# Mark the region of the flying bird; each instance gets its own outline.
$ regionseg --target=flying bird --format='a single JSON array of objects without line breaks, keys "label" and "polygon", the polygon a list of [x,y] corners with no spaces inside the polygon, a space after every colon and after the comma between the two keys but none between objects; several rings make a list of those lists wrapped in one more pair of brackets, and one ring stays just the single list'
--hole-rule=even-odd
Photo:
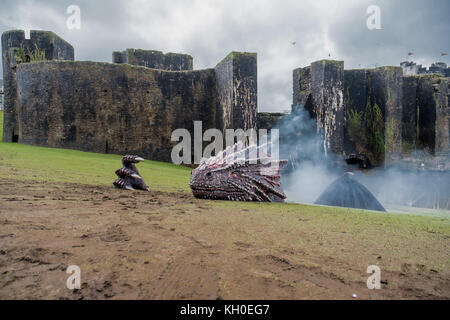
[{"label": "flying bird", "polygon": [[295,45],[296,43],[296,41],[291,42],[292,45]]},{"label": "flying bird", "polygon": [[445,56],[449,54],[444,52],[443,52],[442,51],[441,56]]},{"label": "flying bird", "polygon": [[413,56],[415,54],[412,52],[408,52],[408,56]]}]

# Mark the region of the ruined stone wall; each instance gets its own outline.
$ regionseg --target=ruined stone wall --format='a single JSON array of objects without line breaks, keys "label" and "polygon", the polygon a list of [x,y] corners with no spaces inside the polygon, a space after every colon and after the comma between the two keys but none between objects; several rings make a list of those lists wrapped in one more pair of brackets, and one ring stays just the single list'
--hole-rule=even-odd
[{"label": "ruined stone wall", "polygon": [[414,76],[403,76],[402,101],[402,153],[404,156],[409,154],[418,147],[417,141],[419,128],[417,122],[418,113],[417,100],[417,91],[418,77]]},{"label": "ruined stone wall", "polygon": [[372,165],[388,165],[417,149],[427,149],[432,155],[448,154],[450,130],[449,125],[449,79],[436,74],[413,76],[404,76],[401,67],[382,67],[373,69],[343,70],[343,62],[323,60],[312,63],[310,67],[293,69],[293,108],[304,107],[316,121],[318,132],[322,134],[324,149],[340,155],[363,154],[369,159]]},{"label": "ruined stone wall", "polygon": [[[448,122],[449,141],[450,139],[450,81],[449,79],[449,84],[447,88],[448,98],[448,104],[447,111],[448,119],[447,124]],[[449,145],[449,151],[447,152],[450,152],[450,147]],[[449,143],[450,145],[450,140]]]},{"label": "ruined stone wall", "polygon": [[312,103],[311,76],[311,68],[309,65],[308,67],[293,69],[293,98],[292,111],[295,111],[296,108],[304,107],[311,112],[313,112],[311,107]]},{"label": "ruined stone wall", "polygon": [[267,129],[268,131],[272,129],[273,128],[280,128],[277,126],[277,122],[287,114],[283,113],[276,113],[264,112],[260,112],[258,113],[257,114],[257,128],[260,129]]},{"label": "ruined stone wall", "polygon": [[344,61],[339,61],[322,60],[313,63],[308,67],[293,69],[293,94],[292,113],[298,108],[305,108],[309,113],[311,117],[317,119],[317,131],[321,136],[323,150],[327,153],[329,152],[341,154],[344,150]]},{"label": "ruined stone wall", "polygon": [[17,93],[15,101],[17,108],[17,137],[19,143],[55,147],[69,148],[102,153],[135,153],[153,160],[170,161],[172,148],[177,142],[170,142],[172,132],[176,129],[182,128],[190,131],[192,139],[194,138],[194,121],[202,121],[202,131],[212,128],[223,130],[230,128],[240,128],[246,130],[257,126],[256,94],[256,54],[234,52],[214,69],[190,71],[173,71],[161,70],[121,63],[115,64],[91,62],[55,61],[24,63],[17,66],[17,79],[13,80],[17,87]]},{"label": "ruined stone wall", "polygon": [[247,130],[251,128],[256,128],[257,122],[257,61],[256,53],[250,53],[232,52],[219,63],[215,68],[215,72],[217,84],[218,109],[217,118],[218,129],[230,128]]},{"label": "ruined stone wall", "polygon": [[215,72],[217,88],[217,108],[216,117],[217,128],[222,131],[226,128],[232,128],[233,126],[233,80],[233,62],[231,53],[215,66]]},{"label": "ruined stone wall", "polygon": [[383,69],[352,69],[354,70],[344,70],[344,155],[358,154],[367,157],[372,165],[381,165],[385,159],[385,149],[386,143],[385,134],[386,120],[387,86],[384,80]]},{"label": "ruined stone wall", "polygon": [[[194,121],[202,121],[202,131],[212,128],[223,130],[229,128],[254,129],[257,124],[257,92],[256,53],[233,52],[213,69],[193,70],[192,56],[182,54],[164,54],[158,51],[129,49],[113,53],[113,64],[93,62],[74,62],[74,52],[72,46],[51,32],[41,31],[31,31],[31,40],[26,40],[23,31],[9,31],[2,34],[2,50],[5,85],[5,106],[4,141],[106,153],[137,153],[150,159],[168,161],[174,144],[170,140],[173,130],[181,128],[189,130],[194,139]],[[28,54],[18,61],[17,52],[21,50]],[[33,59],[35,52],[40,56],[45,55],[45,59]]]},{"label": "ruined stone wall", "polygon": [[436,103],[436,130],[435,153],[436,155],[443,154],[448,154],[450,150],[450,142],[448,112],[448,91],[450,80],[449,78],[442,78],[438,86],[434,96]]},{"label": "ruined stone wall", "polygon": [[380,108],[384,121],[384,162],[386,165],[393,161],[397,160],[401,158],[401,142],[402,132],[401,128],[402,118],[402,98],[403,72],[401,67],[380,67],[378,68],[369,70],[370,103],[373,108],[376,104]]},{"label": "ruined stone wall", "polygon": [[313,113],[317,121],[317,130],[322,136],[323,146],[325,153],[330,152],[340,154],[343,152],[344,138],[344,110],[343,106],[344,78],[344,61],[339,61],[320,60],[311,64],[311,86],[313,109]]},{"label": "ruined stone wall", "polygon": [[366,109],[368,93],[367,78],[367,70],[363,69],[355,70],[344,70],[344,154],[361,153],[367,155],[369,154],[365,133],[366,131]]},{"label": "ruined stone wall", "polygon": [[180,71],[185,70],[193,70],[193,60],[192,56],[186,54],[168,53],[165,54],[160,51],[153,50],[131,49],[127,49],[121,52],[117,51],[112,53],[112,59],[113,63],[125,63],[157,69],[164,70]]},{"label": "ruined stone wall", "polygon": [[449,90],[449,79],[437,74],[430,74],[426,75],[410,76],[403,77],[402,120],[402,152],[405,157],[412,151],[416,149],[424,149],[434,155],[449,152],[449,106],[448,102]]},{"label": "ruined stone wall", "polygon": [[204,130],[215,127],[216,111],[215,73],[213,69],[185,72],[174,72],[151,69],[123,64],[113,64],[93,62],[66,62],[23,63],[17,70],[18,98],[18,110],[20,137],[19,142],[34,145],[69,148],[102,153],[137,154],[153,160],[170,161],[171,150],[174,144],[170,139],[172,131],[178,128],[185,128],[189,130],[193,139],[193,121],[202,120]]},{"label": "ruined stone wall", "polygon": [[427,150],[432,154],[436,154],[448,152],[449,145],[448,122],[448,79],[436,74],[431,74],[427,75],[422,75],[417,77],[417,100],[418,130],[417,134],[418,138],[418,147]]},{"label": "ruined stone wall", "polygon": [[257,118],[257,60],[256,53],[244,53],[232,52],[233,66],[233,128],[240,128],[245,131],[251,128],[256,128]]},{"label": "ruined stone wall", "polygon": [[4,119],[3,142],[17,142],[19,135],[19,124],[17,120],[17,98],[16,69],[19,64],[34,60],[38,56],[46,60],[74,60],[74,51],[72,46],[52,32],[48,31],[40,31],[30,30],[30,39],[25,39],[25,34],[23,30],[13,30],[2,33],[2,55],[4,88]]}]

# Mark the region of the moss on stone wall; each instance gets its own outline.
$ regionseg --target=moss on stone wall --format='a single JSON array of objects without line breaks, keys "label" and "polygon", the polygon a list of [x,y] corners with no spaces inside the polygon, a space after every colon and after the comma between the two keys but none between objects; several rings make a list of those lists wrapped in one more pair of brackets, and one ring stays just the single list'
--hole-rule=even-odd
[{"label": "moss on stone wall", "polygon": [[15,59],[17,63],[22,63],[33,62],[46,61],[46,57],[45,50],[41,50],[37,45],[38,44],[34,44],[34,49],[27,48],[26,49],[22,43],[21,47],[17,48],[13,48],[14,52],[14,59]]},{"label": "moss on stone wall", "polygon": [[28,144],[67,148],[106,153],[136,153],[151,159],[169,161],[172,147],[175,143],[171,142],[171,133],[177,128],[186,128],[193,134],[193,121],[202,120],[204,130],[215,127],[215,115],[216,107],[214,70],[210,69],[188,72],[170,72],[133,66],[126,64],[114,64],[90,62],[53,61],[18,65],[17,82],[19,91],[18,110],[18,117],[21,129],[19,142]]},{"label": "moss on stone wall", "polygon": [[366,118],[365,116],[367,147],[371,152],[376,163],[379,163],[383,161],[385,149],[384,120],[382,112],[380,108],[375,102],[372,106],[368,100],[366,108]]},{"label": "moss on stone wall", "polygon": [[[194,121],[202,121],[202,131],[212,128],[239,128],[246,129],[256,127],[256,61],[252,55],[241,55],[236,54],[236,61],[231,61],[224,70],[209,69],[190,71],[169,71],[125,64],[117,64],[83,61],[60,61],[36,62],[20,64],[17,69],[18,105],[18,122],[21,128],[19,142],[34,145],[68,148],[105,153],[135,153],[153,160],[171,161],[172,147],[179,142],[171,142],[171,133],[178,128],[187,129],[194,139]],[[233,122],[223,123],[222,118],[224,111],[228,106]],[[223,90],[229,100],[224,103],[220,94]],[[225,80],[218,86],[219,75],[223,76]]]},{"label": "moss on stone wall", "polygon": [[355,110],[348,110],[347,119],[347,131],[349,139],[355,144],[358,151],[362,151],[366,144],[366,140],[364,122],[364,112],[358,112]]},{"label": "moss on stone wall", "polygon": [[277,122],[283,117],[287,115],[283,113],[258,112],[260,113],[257,113],[257,128],[260,129],[265,129],[270,130],[273,128],[277,128]]}]

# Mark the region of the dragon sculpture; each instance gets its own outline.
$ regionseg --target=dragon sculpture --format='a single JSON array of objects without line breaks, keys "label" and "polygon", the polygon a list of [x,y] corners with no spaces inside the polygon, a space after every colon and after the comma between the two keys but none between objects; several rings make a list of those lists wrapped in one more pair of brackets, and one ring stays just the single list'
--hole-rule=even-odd
[{"label": "dragon sculpture", "polygon": [[207,159],[203,159],[198,167],[191,172],[190,185],[194,196],[198,198],[222,200],[243,201],[278,202],[283,202],[286,197],[281,187],[280,178],[280,173],[283,166],[288,161],[272,159],[264,149],[267,149],[267,145],[258,146],[254,145],[244,148],[241,141],[214,156]]},{"label": "dragon sculpture", "polygon": [[143,190],[150,191],[150,189],[141,176],[135,164],[145,160],[137,155],[125,155],[122,160],[123,167],[115,171],[115,173],[119,178],[113,182],[113,185],[118,188],[130,190],[138,189]]}]

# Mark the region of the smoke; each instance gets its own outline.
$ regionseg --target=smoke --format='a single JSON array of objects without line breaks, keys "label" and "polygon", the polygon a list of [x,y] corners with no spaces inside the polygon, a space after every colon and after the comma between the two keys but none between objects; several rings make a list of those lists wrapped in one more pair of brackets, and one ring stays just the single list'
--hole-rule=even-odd
[{"label": "smoke", "polygon": [[331,155],[326,155],[323,146],[323,140],[321,136],[317,131],[316,122],[303,107],[296,107],[292,113],[284,117],[277,123],[276,127],[280,128],[280,157],[289,161],[283,172],[282,179],[288,202],[313,203],[329,184],[345,172],[340,160]]},{"label": "smoke", "polygon": [[417,170],[406,169],[398,166],[394,166],[384,169],[376,169],[363,174],[357,175],[357,179],[371,191],[381,203],[390,206],[400,206],[450,210],[450,175],[449,171],[445,171],[437,170],[433,167],[428,169],[424,162],[424,166]]},{"label": "smoke", "polygon": [[316,122],[303,107],[294,108],[292,113],[282,118],[276,125],[280,130],[280,157],[289,161],[282,174],[282,181],[287,197],[287,201],[312,204],[329,185],[347,171],[352,171],[354,174],[353,178],[365,186],[377,199],[383,206],[400,211],[410,212],[409,207],[440,209],[450,210],[450,162],[448,156],[434,157],[424,150],[415,151],[406,158],[385,168],[365,169],[360,169],[358,165],[347,165],[342,156],[325,154],[323,144],[323,138],[317,130]]}]

